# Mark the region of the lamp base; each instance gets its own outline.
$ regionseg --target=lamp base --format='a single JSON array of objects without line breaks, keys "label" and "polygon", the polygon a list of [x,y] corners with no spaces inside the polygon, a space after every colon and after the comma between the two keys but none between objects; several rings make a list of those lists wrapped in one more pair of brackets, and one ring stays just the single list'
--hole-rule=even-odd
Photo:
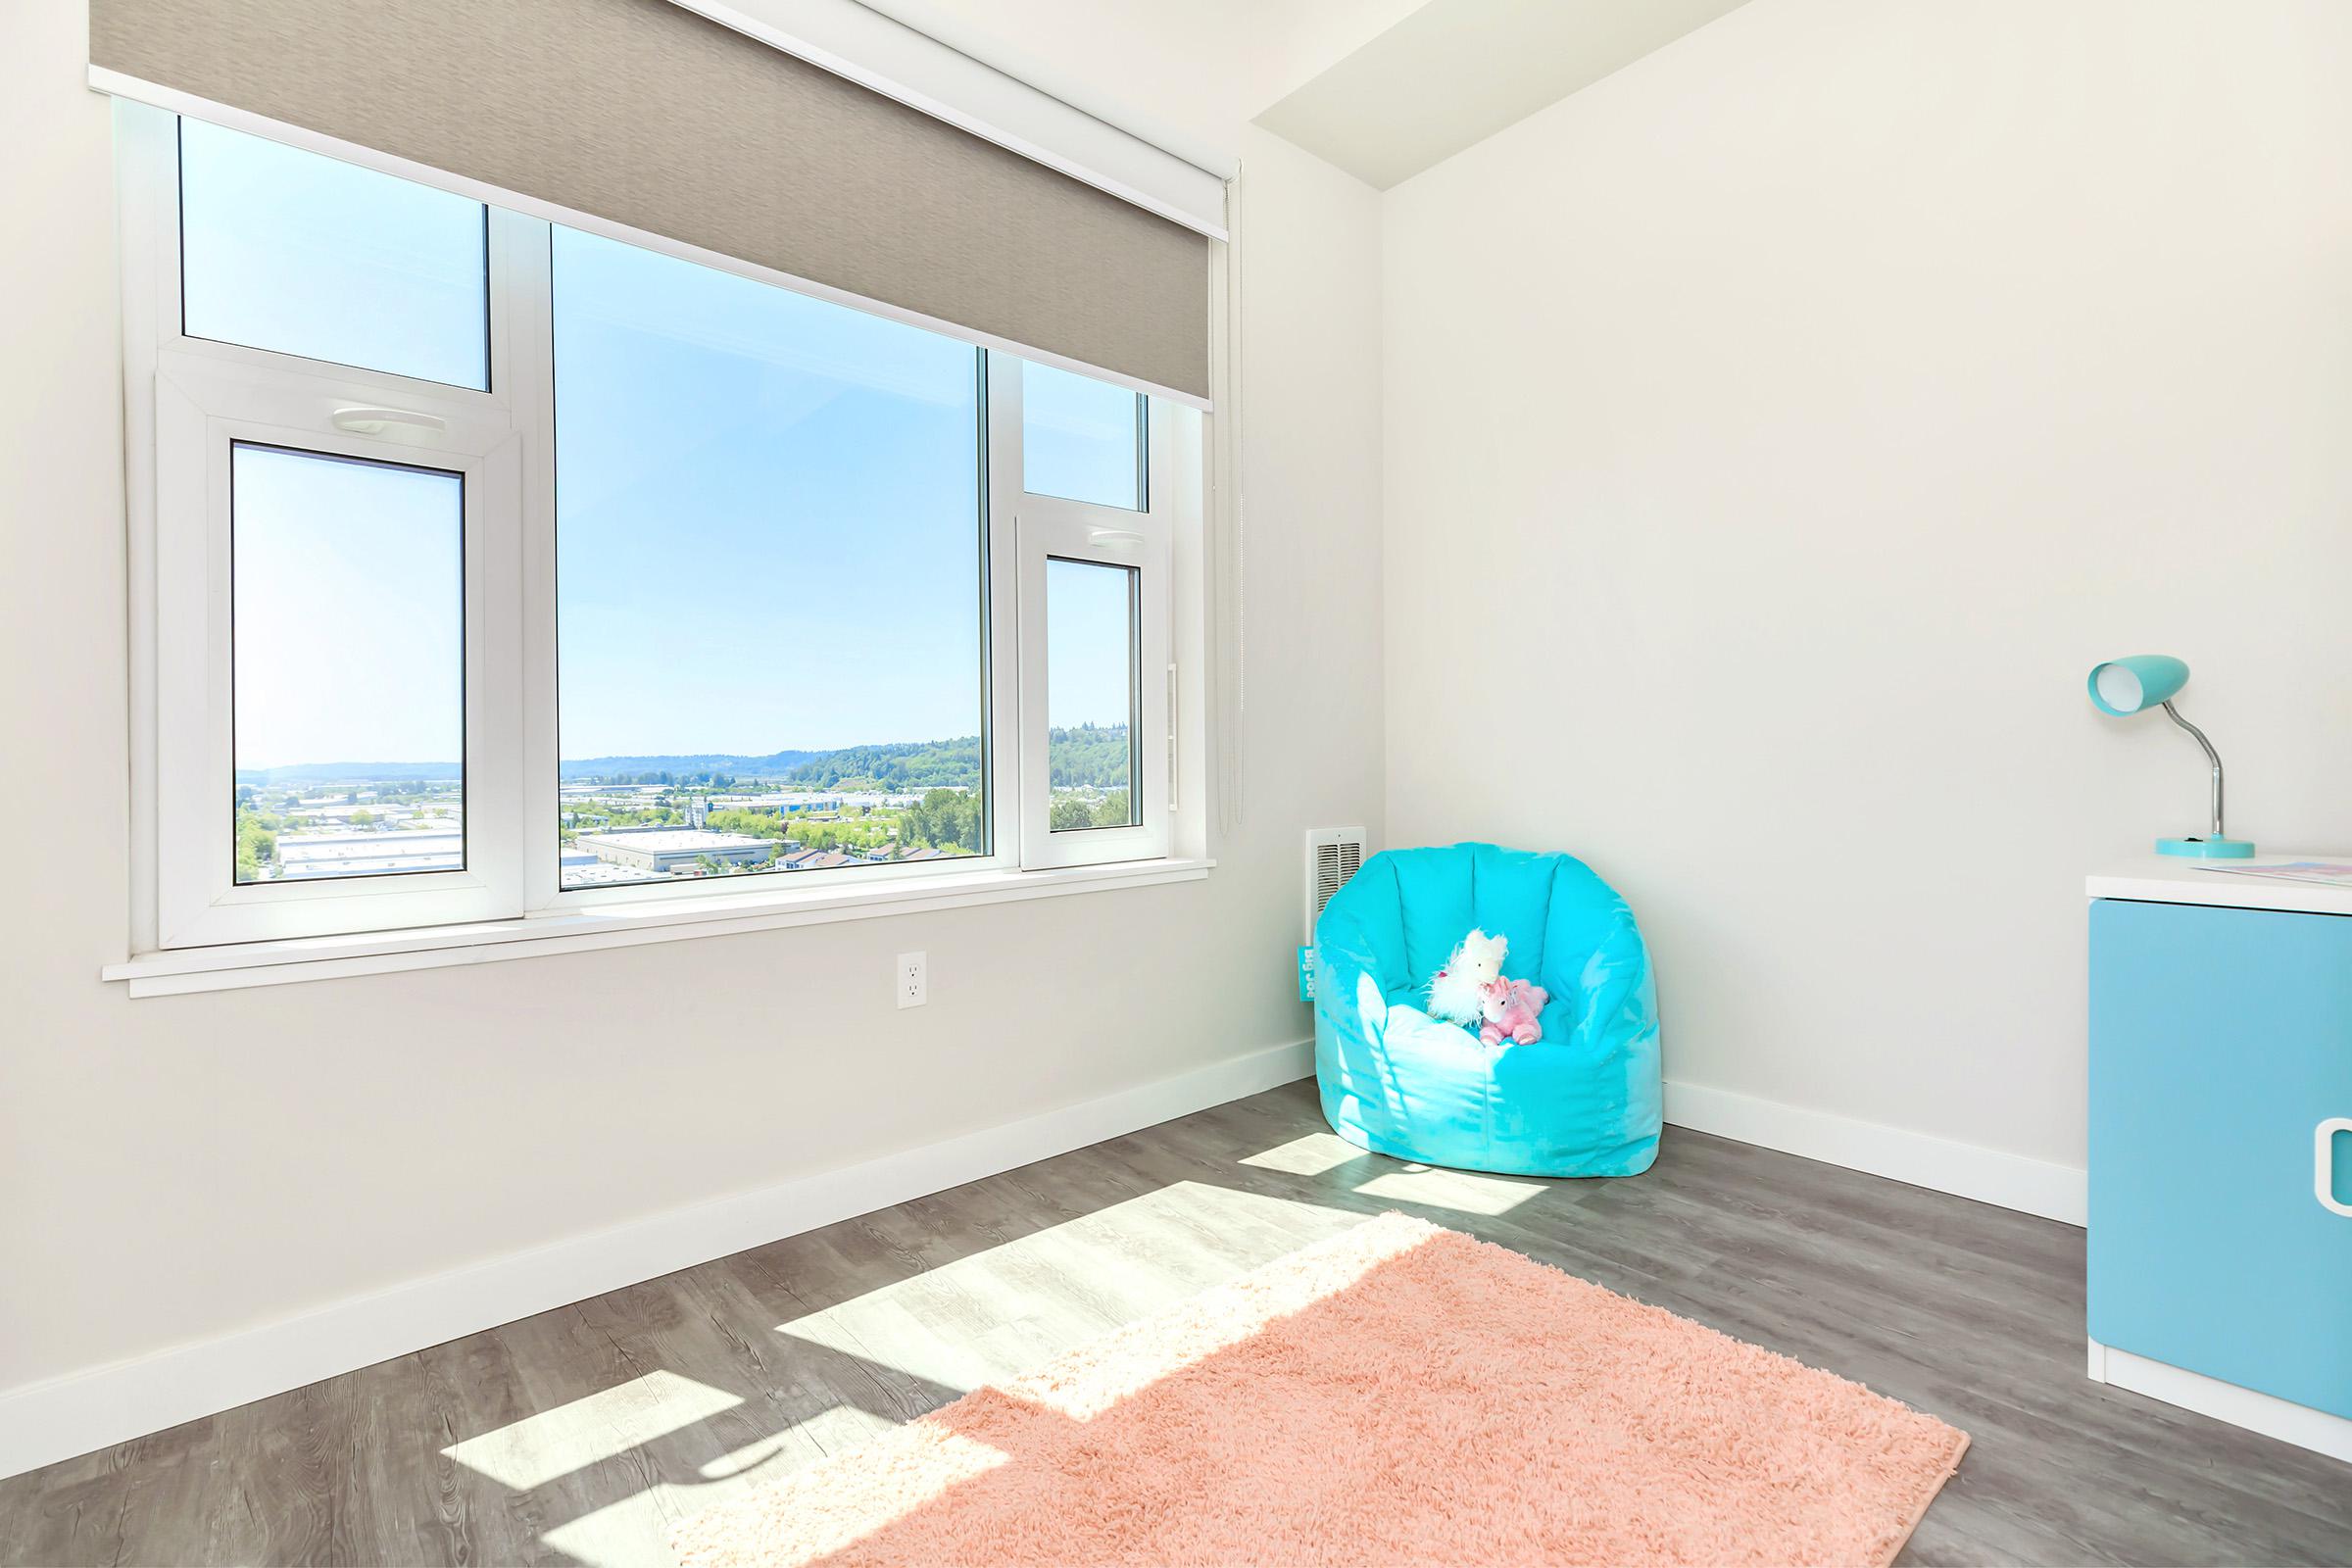
[{"label": "lamp base", "polygon": [[2198,858],[2251,858],[2256,852],[2253,842],[2225,837],[2189,838],[2161,838],[2156,843],[2157,854],[2165,856]]}]

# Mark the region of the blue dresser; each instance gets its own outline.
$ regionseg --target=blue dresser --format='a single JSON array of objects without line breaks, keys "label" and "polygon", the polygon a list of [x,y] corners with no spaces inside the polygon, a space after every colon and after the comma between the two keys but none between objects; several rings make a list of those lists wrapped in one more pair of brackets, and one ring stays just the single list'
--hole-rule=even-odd
[{"label": "blue dresser", "polygon": [[2352,890],[2273,882],[2158,864],[2090,879],[2089,928],[2088,1328],[2092,1376],[2352,1460]]}]

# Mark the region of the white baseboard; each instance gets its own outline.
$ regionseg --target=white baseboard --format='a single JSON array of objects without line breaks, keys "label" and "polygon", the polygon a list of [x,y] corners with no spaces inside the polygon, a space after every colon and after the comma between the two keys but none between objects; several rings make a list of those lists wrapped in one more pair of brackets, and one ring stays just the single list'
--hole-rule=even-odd
[{"label": "white baseboard", "polygon": [[979,1179],[1308,1076],[1313,1071],[1311,1041],[1263,1050],[1036,1116],[734,1197],[714,1200],[337,1302],[301,1315],[0,1393],[0,1479],[760,1245]]},{"label": "white baseboard", "polygon": [[2086,1224],[2086,1172],[2082,1169],[1705,1086],[1670,1081],[1665,1084],[1665,1120],[1671,1124],[1830,1163],[2079,1226]]},{"label": "white baseboard", "polygon": [[2352,1464],[2352,1420],[2109,1347],[2094,1340],[2088,1342],[2088,1373],[2091,1380],[2137,1393]]}]

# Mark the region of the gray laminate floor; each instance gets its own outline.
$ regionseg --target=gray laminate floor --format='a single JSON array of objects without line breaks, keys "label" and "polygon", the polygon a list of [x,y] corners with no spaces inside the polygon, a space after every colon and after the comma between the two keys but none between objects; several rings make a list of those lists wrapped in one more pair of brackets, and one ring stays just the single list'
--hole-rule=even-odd
[{"label": "gray laminate floor", "polygon": [[1544,1182],[1425,1170],[1348,1150],[1328,1132],[1302,1083],[366,1369],[0,1484],[0,1563],[666,1564],[670,1522],[1389,1207],[1426,1216],[1853,1379],[1962,1426],[1974,1446],[1905,1551],[1913,1563],[2352,1563],[2352,1469],[2084,1379],[2080,1230],[1672,1128],[1652,1172],[1621,1181]]}]

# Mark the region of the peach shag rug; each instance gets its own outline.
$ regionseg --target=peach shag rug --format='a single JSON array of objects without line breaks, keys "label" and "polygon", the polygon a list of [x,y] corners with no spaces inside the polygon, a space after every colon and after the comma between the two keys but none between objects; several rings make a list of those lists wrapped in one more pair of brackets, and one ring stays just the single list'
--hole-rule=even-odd
[{"label": "peach shag rug", "polygon": [[672,1540],[684,1568],[882,1565],[1129,1565],[1888,1564],[1964,1454],[1965,1434],[1859,1386],[1478,1241],[1392,1212],[1085,1347],[1018,1379],[988,1388],[679,1526]]}]

